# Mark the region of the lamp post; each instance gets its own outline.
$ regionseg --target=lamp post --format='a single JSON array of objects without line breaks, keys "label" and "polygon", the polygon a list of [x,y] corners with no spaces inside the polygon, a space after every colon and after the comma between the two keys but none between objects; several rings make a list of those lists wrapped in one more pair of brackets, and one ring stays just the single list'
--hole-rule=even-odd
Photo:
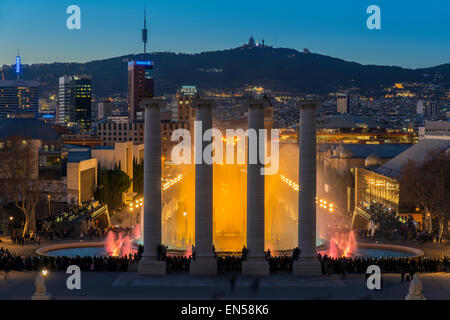
[{"label": "lamp post", "polygon": [[130,224],[132,228],[133,225],[132,221],[133,217],[133,207],[131,206],[129,207],[130,215]]},{"label": "lamp post", "polygon": [[36,290],[34,294],[31,298],[31,300],[49,300],[51,299],[51,295],[46,291],[46,285],[45,280],[48,275],[48,270],[46,269],[42,269],[38,274],[36,278],[35,284],[36,286]]},{"label": "lamp post", "polygon": [[51,195],[49,194],[47,196],[48,200],[48,204],[49,218],[51,215],[51,201],[50,203],[51,199]]},{"label": "lamp post", "polygon": [[187,212],[183,212],[183,216],[185,221],[185,230],[186,244],[187,242],[189,237],[188,236],[188,227]]}]

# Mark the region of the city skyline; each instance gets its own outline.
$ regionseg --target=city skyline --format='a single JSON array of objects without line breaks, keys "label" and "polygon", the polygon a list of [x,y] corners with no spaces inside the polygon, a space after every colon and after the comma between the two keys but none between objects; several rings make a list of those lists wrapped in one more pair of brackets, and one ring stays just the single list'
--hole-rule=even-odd
[{"label": "city skyline", "polygon": [[220,50],[241,46],[252,35],[260,42],[263,38],[267,45],[292,48],[301,51],[304,47],[314,52],[364,64],[395,65],[411,68],[430,67],[447,63],[450,46],[448,39],[448,18],[445,13],[450,9],[450,4],[443,1],[436,1],[424,7],[417,1],[412,2],[398,1],[394,4],[387,1],[378,1],[381,11],[382,30],[369,30],[366,26],[367,15],[366,8],[373,3],[367,1],[315,4],[305,2],[295,3],[286,1],[274,8],[266,1],[260,1],[257,6],[253,0],[241,5],[233,0],[226,5],[215,2],[206,4],[200,1],[189,2],[173,1],[169,3],[150,3],[146,1],[138,1],[126,8],[117,1],[98,1],[94,4],[82,0],[76,3],[81,9],[81,30],[70,30],[66,29],[67,7],[73,3],[48,0],[45,7],[27,0],[20,3],[7,0],[0,3],[0,18],[10,32],[6,32],[6,28],[0,29],[0,39],[4,45],[0,55],[0,65],[11,65],[19,47],[24,64],[62,62],[82,62],[144,52],[140,32],[143,26],[143,11],[147,8],[149,36],[148,52],[170,51],[187,53]]}]

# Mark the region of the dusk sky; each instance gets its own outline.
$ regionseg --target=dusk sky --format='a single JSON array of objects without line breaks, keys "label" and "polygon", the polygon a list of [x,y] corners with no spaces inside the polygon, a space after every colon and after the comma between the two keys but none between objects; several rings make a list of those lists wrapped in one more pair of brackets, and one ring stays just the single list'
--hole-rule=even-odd
[{"label": "dusk sky", "polygon": [[[242,45],[252,35],[258,40],[265,39],[266,44],[300,50],[307,48],[311,51],[365,64],[397,65],[415,68],[450,63],[450,1],[446,0],[342,0],[314,1],[296,0],[260,1],[246,0],[163,0],[155,1],[133,0],[128,1],[86,0],[65,1],[61,0],[0,0],[0,65],[14,63],[18,47],[24,64],[44,62],[82,62],[142,52],[144,47],[140,42],[140,32],[143,22],[143,10],[147,6],[149,37],[148,51],[170,51],[188,53],[232,48]],[[81,9],[81,30],[67,30],[66,25],[66,7],[76,3]],[[381,30],[369,30],[366,26],[366,8],[373,3],[381,7]]]}]

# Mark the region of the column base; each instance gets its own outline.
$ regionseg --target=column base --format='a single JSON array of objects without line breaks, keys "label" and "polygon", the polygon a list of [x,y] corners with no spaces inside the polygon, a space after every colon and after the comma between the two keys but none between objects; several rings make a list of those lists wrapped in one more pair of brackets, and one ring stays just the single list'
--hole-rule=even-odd
[{"label": "column base", "polygon": [[411,294],[407,293],[409,294],[405,297],[405,300],[428,300],[422,295],[424,294]]},{"label": "column base", "polygon": [[51,294],[34,294],[31,298],[31,300],[51,300]]},{"label": "column base", "polygon": [[152,258],[148,257],[142,257],[138,265],[138,274],[141,275],[165,275],[166,273],[166,262],[164,261],[153,260]]},{"label": "column base", "polygon": [[242,273],[243,275],[262,276],[268,276],[270,272],[269,273],[270,270],[268,262],[264,260],[253,260],[248,261],[243,261],[242,264]]},{"label": "column base", "polygon": [[297,276],[320,276],[322,275],[321,270],[321,266],[320,262],[317,257],[303,257],[299,256],[298,261],[294,262],[293,269],[293,274]]},{"label": "column base", "polygon": [[216,260],[212,257],[210,258],[197,258],[197,260],[192,260],[189,267],[190,271],[190,275],[208,275],[213,276],[217,275],[217,264]]}]

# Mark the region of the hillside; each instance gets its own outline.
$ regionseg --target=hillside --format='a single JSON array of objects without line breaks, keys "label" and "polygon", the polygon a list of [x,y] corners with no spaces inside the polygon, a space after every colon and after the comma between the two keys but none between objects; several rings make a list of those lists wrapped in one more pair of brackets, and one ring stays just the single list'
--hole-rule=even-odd
[{"label": "hillside", "polygon": [[[197,54],[154,53],[147,55],[155,62],[156,94],[173,93],[182,84],[192,84],[204,89],[233,88],[248,85],[260,85],[273,90],[316,93],[323,93],[343,87],[356,86],[368,91],[377,90],[382,86],[389,86],[396,82],[410,81],[450,83],[450,64],[422,69],[409,69],[391,66],[364,65],[314,53],[305,54],[292,49],[276,48],[236,48],[228,50],[205,52]],[[94,93],[100,97],[116,93],[126,94],[127,88],[127,60],[139,58],[143,55],[128,55],[84,63],[55,63],[24,66],[24,78],[41,81],[44,90],[56,91],[59,76],[66,74],[92,74]],[[8,79],[14,79],[13,69],[7,69],[6,74]]]}]

